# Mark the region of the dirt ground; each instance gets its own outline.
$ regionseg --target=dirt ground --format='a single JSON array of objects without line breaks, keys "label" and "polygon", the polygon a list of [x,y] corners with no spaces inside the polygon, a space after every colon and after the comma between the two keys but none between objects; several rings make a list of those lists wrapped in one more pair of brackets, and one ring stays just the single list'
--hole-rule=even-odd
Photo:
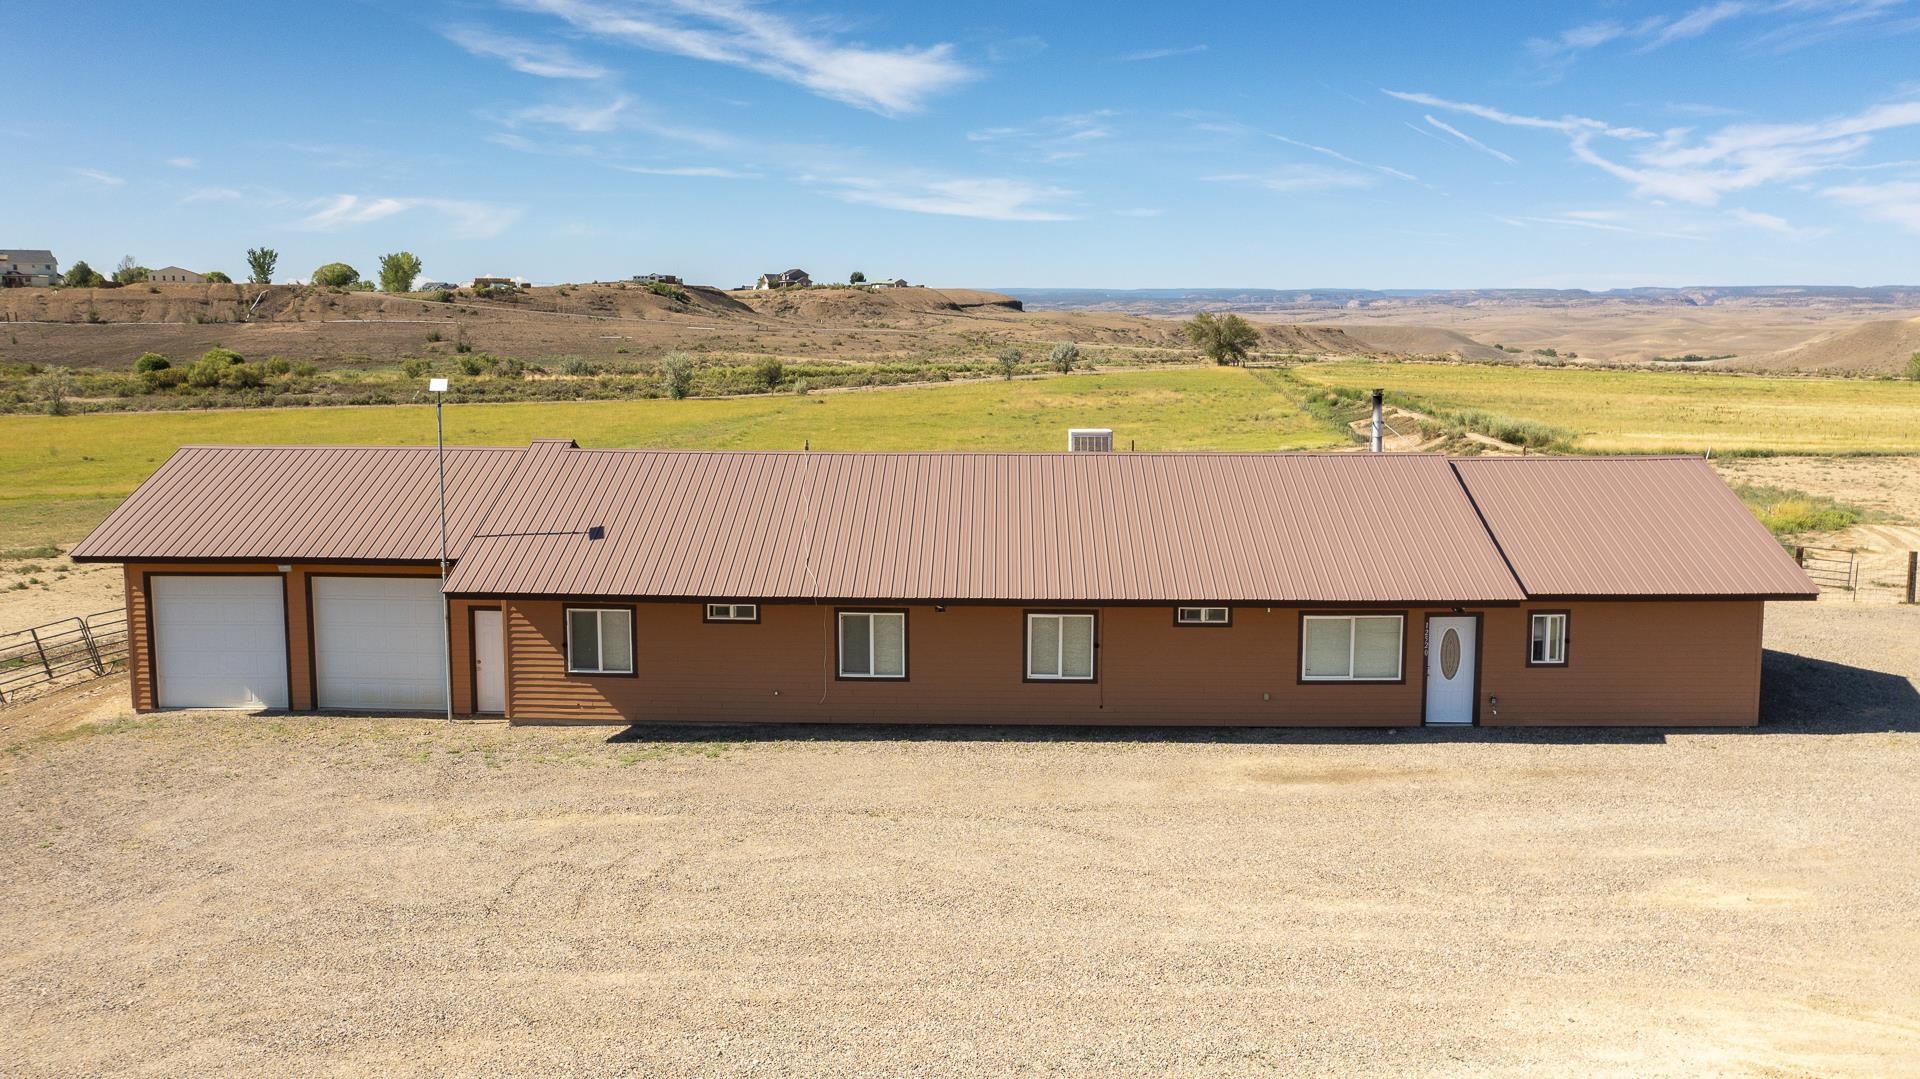
[{"label": "dirt ground", "polygon": [[509,1072],[690,1074],[1181,1073],[1890,1075],[1920,1059],[1920,932],[1913,919],[1920,823],[1920,613],[1825,603],[1774,606],[1768,634],[1765,726],[1737,732],[1156,732],[852,729],[550,729],[330,717],[184,714],[128,720],[118,680],[0,713],[0,1071],[9,1075]]},{"label": "dirt ground", "polygon": [[1909,551],[1920,550],[1920,457],[1867,457],[1851,458],[1777,457],[1728,459],[1716,462],[1719,473],[1730,482],[1770,486],[1828,497],[1886,519],[1863,522],[1841,532],[1800,537],[1798,543],[1853,552],[1859,561],[1859,602],[1898,603],[1904,598]]}]

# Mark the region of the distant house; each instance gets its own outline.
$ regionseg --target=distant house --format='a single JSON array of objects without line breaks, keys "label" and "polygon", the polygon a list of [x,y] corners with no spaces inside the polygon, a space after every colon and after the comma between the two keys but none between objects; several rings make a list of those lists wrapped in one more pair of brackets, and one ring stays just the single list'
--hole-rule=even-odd
[{"label": "distant house", "polygon": [[633,282],[643,284],[654,284],[679,285],[685,284],[681,277],[669,274],[649,273],[648,274],[636,275],[632,278]]},{"label": "distant house", "polygon": [[526,287],[526,283],[520,279],[508,277],[484,276],[473,278],[468,287],[476,291],[495,289],[513,290]]},{"label": "distant house", "polygon": [[429,281],[416,281],[411,291],[420,292],[453,291],[463,287],[456,283],[441,281]]},{"label": "distant house", "polygon": [[790,269],[783,272],[766,273],[761,275],[754,286],[754,290],[768,290],[797,287],[808,287],[812,284],[810,276],[802,269]]},{"label": "distant house", "polygon": [[149,271],[148,279],[149,283],[168,284],[199,284],[206,283],[205,275],[176,266],[168,266]]},{"label": "distant house", "polygon": [[888,279],[870,281],[866,283],[869,287],[876,289],[889,289],[910,287],[906,279]]},{"label": "distant house", "polygon": [[49,250],[0,248],[0,287],[49,287],[58,283],[60,277],[57,260]]}]

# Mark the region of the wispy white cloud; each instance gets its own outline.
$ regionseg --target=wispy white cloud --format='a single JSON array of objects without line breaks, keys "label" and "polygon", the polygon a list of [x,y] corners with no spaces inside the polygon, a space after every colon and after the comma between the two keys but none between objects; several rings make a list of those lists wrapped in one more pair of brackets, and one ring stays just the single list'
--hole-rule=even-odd
[{"label": "wispy white cloud", "polygon": [[1527,40],[1525,49],[1549,70],[1563,69],[1584,52],[1615,43],[1634,45],[1635,52],[1646,53],[1705,36],[1722,26],[1737,23],[1763,28],[1743,41],[1745,49],[1787,51],[1850,32],[1905,33],[1920,27],[1905,0],[1711,0],[1680,13],[1649,16],[1630,23],[1613,20],[1580,24],[1552,36]]},{"label": "wispy white cloud", "polygon": [[1201,178],[1204,182],[1245,184],[1276,191],[1291,192],[1362,189],[1375,186],[1377,179],[1365,173],[1307,164],[1295,164],[1258,172],[1241,172],[1210,175]]},{"label": "wispy white cloud", "polygon": [[1117,62],[1142,62],[1196,54],[1207,51],[1208,46],[1204,44],[1191,45],[1193,46],[1157,48],[1122,54],[1111,58]]},{"label": "wispy white cloud", "polygon": [[446,219],[452,235],[468,238],[488,238],[498,235],[512,225],[522,213],[519,209],[481,201],[439,198],[372,197],[341,194],[309,202],[312,212],[290,226],[305,231],[332,232],[422,210],[434,213]]},{"label": "wispy white cloud", "polygon": [[179,200],[184,203],[211,202],[227,202],[241,200],[244,196],[240,190],[229,187],[203,187],[194,190]]},{"label": "wispy white cloud", "polygon": [[507,118],[509,124],[538,124],[560,127],[580,133],[602,133],[614,130],[619,126],[632,98],[623,95],[603,105],[572,104],[548,104],[529,106],[513,111]]},{"label": "wispy white cloud", "polygon": [[1678,17],[1663,21],[1651,20],[1644,25],[1644,35],[1648,40],[1639,48],[1641,52],[1652,51],[1676,42],[1700,36],[1721,23],[1750,12],[1754,5],[1740,0],[1719,0],[1696,8]]},{"label": "wispy white cloud", "polygon": [[1480,104],[1454,101],[1423,92],[1382,90],[1387,96],[1433,108],[1465,114],[1509,126],[1556,131],[1568,134],[1584,131],[1601,133],[1618,138],[1654,138],[1654,133],[1636,128],[1615,126],[1599,120],[1571,114],[1557,119],[1542,118],[1507,112]]},{"label": "wispy white cloud", "polygon": [[1047,117],[1028,125],[991,127],[969,131],[966,136],[968,141],[982,144],[1011,146],[1024,155],[1047,162],[1058,162],[1086,157],[1092,146],[1111,140],[1116,133],[1110,121],[1115,114],[1112,110],[1094,110],[1087,112]]},{"label": "wispy white cloud", "polygon": [[732,179],[759,179],[759,174],[714,166],[648,166],[614,163],[609,163],[609,167],[622,171],[636,174],[669,177]]},{"label": "wispy white cloud", "polygon": [[[1864,167],[1854,160],[1882,132],[1920,125],[1920,100],[1875,105],[1856,113],[1813,122],[1729,125],[1701,138],[1686,129],[1673,129],[1662,136],[1585,117],[1570,116],[1555,120],[1517,114],[1482,105],[1450,101],[1422,93],[1384,91],[1395,98],[1459,112],[1511,127],[1555,131],[1567,137],[1574,158],[1632,185],[1642,197],[1711,206],[1729,194],[1766,185],[1801,181],[1827,170]],[[1617,140],[1630,146],[1622,156],[1602,148],[1601,139]]]},{"label": "wispy white cloud", "polygon": [[1893,181],[1879,184],[1855,184],[1834,186],[1823,189],[1820,193],[1824,196],[1860,210],[1869,217],[1893,223],[1911,232],[1920,233],[1920,181]]},{"label": "wispy white cloud", "polygon": [[441,29],[443,36],[473,55],[505,61],[514,70],[544,78],[590,80],[604,78],[609,74],[607,69],[597,64],[580,59],[563,46],[531,41],[473,26],[453,26]]},{"label": "wispy white cloud", "polygon": [[1424,120],[1431,126],[1451,136],[1470,147],[1495,158],[1509,165],[1517,164],[1516,159],[1504,152],[1494,148],[1446,123],[1429,114],[1424,114]]},{"label": "wispy white cloud", "polygon": [[1356,159],[1336,150],[1275,133],[1268,132],[1268,137],[1283,143],[1311,151],[1344,163],[1376,171],[1389,176],[1415,183],[1421,183],[1418,177],[1401,170]]},{"label": "wispy white cloud", "polygon": [[1149,207],[1133,207],[1112,211],[1117,216],[1131,218],[1154,218],[1162,216],[1165,212],[1163,208]]},{"label": "wispy white cloud", "polygon": [[127,181],[123,178],[98,169],[81,167],[71,167],[69,171],[82,178],[102,186],[113,187],[123,186]]},{"label": "wispy white cloud", "polygon": [[1826,235],[1830,230],[1820,228],[1798,227],[1786,219],[1778,215],[1741,208],[1729,209],[1729,215],[1735,220],[1752,227],[1786,236],[1798,238],[1811,238]]},{"label": "wispy white cloud", "polygon": [[165,163],[174,168],[189,170],[197,168],[200,163],[198,159],[190,156],[175,156],[167,159]]},{"label": "wispy white cloud", "polygon": [[1038,222],[1071,220],[1073,216],[1053,206],[1075,194],[1071,190],[1005,178],[936,178],[848,176],[813,176],[802,178],[823,184],[831,195],[847,202],[917,213],[988,220]]},{"label": "wispy white cloud", "polygon": [[508,0],[513,6],[559,18],[577,31],[609,41],[747,69],[804,87],[823,97],[890,116],[920,111],[928,100],[973,78],[976,72],[955,58],[951,45],[875,47],[845,42],[802,28],[776,12],[735,0],[656,0],[643,6],[594,0]]}]

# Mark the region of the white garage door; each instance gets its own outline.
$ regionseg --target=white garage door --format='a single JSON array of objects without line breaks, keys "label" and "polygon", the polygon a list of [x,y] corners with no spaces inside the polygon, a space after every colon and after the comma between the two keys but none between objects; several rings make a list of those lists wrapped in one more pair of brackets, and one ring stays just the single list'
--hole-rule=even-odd
[{"label": "white garage door", "polygon": [[382,710],[439,710],[445,708],[445,662],[442,602],[439,578],[385,577],[312,577],[312,589],[316,679],[319,707]]},{"label": "white garage door", "polygon": [[149,577],[159,707],[284,708],[288,705],[283,579],[277,576],[159,576]]}]

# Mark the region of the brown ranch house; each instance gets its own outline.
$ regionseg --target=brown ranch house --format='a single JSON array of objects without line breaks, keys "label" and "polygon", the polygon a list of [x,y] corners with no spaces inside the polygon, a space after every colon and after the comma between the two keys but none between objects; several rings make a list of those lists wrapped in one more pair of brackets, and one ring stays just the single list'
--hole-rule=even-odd
[{"label": "brown ranch house", "polygon": [[1146,453],[833,453],[589,450],[559,439],[521,449],[451,448],[445,453],[451,573],[442,588],[435,450],[423,447],[183,447],[74,551],[75,560],[125,563],[134,706],[436,711],[467,713],[497,713],[516,723],[675,721],[1001,723],[1400,727],[1420,724],[1740,726],[1757,722],[1765,601],[1813,599],[1817,589],[1704,462],[1693,458],[1465,458],[1410,454]]}]

